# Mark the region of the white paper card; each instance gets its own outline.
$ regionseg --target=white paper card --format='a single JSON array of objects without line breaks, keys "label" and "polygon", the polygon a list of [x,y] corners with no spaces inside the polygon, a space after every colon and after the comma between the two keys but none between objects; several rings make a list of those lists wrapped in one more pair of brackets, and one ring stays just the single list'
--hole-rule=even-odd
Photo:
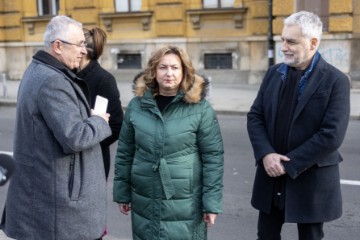
[{"label": "white paper card", "polygon": [[102,114],[106,113],[108,104],[108,99],[98,95],[96,97],[94,109],[94,113],[97,114]]}]

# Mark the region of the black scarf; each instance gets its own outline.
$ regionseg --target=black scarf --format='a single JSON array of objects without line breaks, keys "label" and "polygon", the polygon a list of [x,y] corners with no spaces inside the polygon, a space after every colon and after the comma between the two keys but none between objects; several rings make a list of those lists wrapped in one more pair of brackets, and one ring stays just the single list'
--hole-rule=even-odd
[{"label": "black scarf", "polygon": [[[279,96],[278,103],[278,107],[276,117],[275,130],[274,143],[274,147],[277,153],[285,155],[289,151],[288,146],[288,137],[291,124],[296,106],[297,105],[298,93],[297,87],[300,79],[304,72],[304,71],[289,67],[289,68],[286,80],[282,83]],[[274,205],[280,209],[284,209],[285,203],[285,195],[286,175],[276,178],[275,177],[273,197],[274,201]]]}]

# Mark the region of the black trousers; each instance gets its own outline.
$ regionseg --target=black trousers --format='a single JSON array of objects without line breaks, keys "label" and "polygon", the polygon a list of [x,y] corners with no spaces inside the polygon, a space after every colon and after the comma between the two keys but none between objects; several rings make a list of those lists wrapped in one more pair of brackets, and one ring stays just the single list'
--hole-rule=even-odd
[{"label": "black trousers", "polygon": [[[259,211],[258,226],[258,240],[281,240],[281,230],[284,223],[284,211],[280,210],[273,206],[271,214],[266,214]],[[323,230],[323,222],[319,223],[297,223],[298,231],[298,240],[319,240],[323,239],[324,235]]]}]

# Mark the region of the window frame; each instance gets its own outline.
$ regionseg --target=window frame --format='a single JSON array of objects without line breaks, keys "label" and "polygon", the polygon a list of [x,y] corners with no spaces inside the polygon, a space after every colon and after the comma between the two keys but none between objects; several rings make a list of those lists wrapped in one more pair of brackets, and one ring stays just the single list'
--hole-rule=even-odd
[{"label": "window frame", "polygon": [[201,3],[202,1],[202,8],[205,9],[212,9],[216,8],[214,9],[219,8],[230,8],[227,6],[228,7],[223,7],[222,5],[222,1],[224,0],[217,0],[217,6],[213,7],[205,7],[204,3],[205,3],[206,0],[202,0]]},{"label": "window frame", "polygon": [[[115,13],[116,12],[120,12],[121,14],[121,12],[125,13],[130,12],[136,12],[141,11],[142,0],[137,0],[138,1],[140,1],[140,9],[138,10],[131,9],[133,8],[133,2],[131,1],[136,1],[136,0],[114,0]],[[118,1],[127,1],[127,11],[120,11],[120,9],[118,9],[117,4]]]},{"label": "window frame", "polygon": [[[226,52],[207,52],[203,53],[203,59],[204,69],[209,70],[229,70],[233,69],[233,63],[234,65],[233,58],[233,54],[232,52],[228,52],[224,51]],[[230,64],[221,64],[214,66],[216,65],[211,66],[211,64],[210,66],[211,60],[216,59],[214,58],[220,59],[222,56],[227,58],[228,59]],[[224,63],[224,61],[220,61],[223,63]]]},{"label": "window frame", "polygon": [[[37,0],[37,7],[38,15],[41,16],[54,16],[58,14],[59,8],[60,0]],[[44,2],[47,2],[49,6],[48,8],[49,12],[50,13],[44,13]]]},{"label": "window frame", "polygon": [[[141,69],[142,67],[142,63],[143,59],[142,58],[142,54],[138,52],[120,52],[116,54],[116,65],[117,69],[121,70],[132,69]],[[123,60],[128,60],[130,56],[131,57],[135,57],[137,61],[131,62],[137,64],[128,65],[130,64],[128,64],[121,66],[122,62],[120,62],[120,58],[123,57]],[[129,63],[131,63],[130,61]]]}]

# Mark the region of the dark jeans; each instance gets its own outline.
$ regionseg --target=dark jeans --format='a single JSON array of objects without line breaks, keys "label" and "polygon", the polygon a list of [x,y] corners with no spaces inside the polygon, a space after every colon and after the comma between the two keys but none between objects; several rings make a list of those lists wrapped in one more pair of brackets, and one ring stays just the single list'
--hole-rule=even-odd
[{"label": "dark jeans", "polygon": [[[284,223],[284,211],[273,207],[271,214],[266,214],[261,212],[259,213],[258,224],[258,240],[281,240],[281,230]],[[323,228],[323,223],[297,223],[298,231],[298,240],[320,240],[324,237]]]}]

